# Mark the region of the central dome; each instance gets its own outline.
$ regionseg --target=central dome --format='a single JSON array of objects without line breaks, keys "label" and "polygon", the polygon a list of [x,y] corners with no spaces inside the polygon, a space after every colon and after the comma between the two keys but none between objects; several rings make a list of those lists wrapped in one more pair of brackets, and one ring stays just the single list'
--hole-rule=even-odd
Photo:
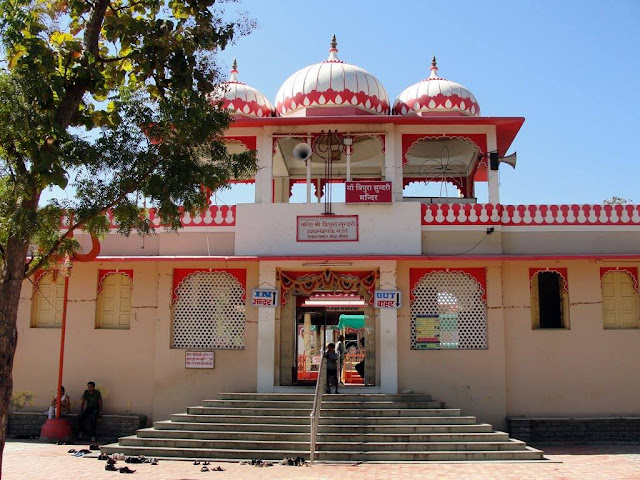
[{"label": "central dome", "polygon": [[387,92],[379,81],[371,74],[359,67],[339,60],[335,34],[332,39],[329,57],[326,61],[308,66],[291,75],[283,84],[276,95],[275,107],[277,114],[281,116],[349,115],[354,114],[389,114],[389,102]]}]

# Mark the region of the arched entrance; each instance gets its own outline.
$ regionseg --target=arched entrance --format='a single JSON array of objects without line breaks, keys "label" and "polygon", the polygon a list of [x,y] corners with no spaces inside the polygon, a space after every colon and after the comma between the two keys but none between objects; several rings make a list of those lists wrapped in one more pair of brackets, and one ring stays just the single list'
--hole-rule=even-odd
[{"label": "arched entrance", "polygon": [[[376,311],[372,306],[373,293],[379,278],[379,271],[290,271],[278,270],[277,276],[282,302],[276,317],[276,353],[277,357],[276,384],[282,386],[301,385],[316,381],[309,364],[301,368],[300,361],[318,363],[324,344],[335,341],[340,333],[351,332],[354,352],[363,353],[364,367],[364,378],[359,379],[361,384],[374,386],[378,384],[376,371],[377,319]],[[347,312],[351,314],[360,314],[363,318],[362,328],[348,329],[339,323],[340,316]],[[364,337],[364,348],[358,341]],[[347,377],[347,383],[352,378],[355,383],[356,377]],[[347,303],[354,303],[354,308],[350,307]]]}]

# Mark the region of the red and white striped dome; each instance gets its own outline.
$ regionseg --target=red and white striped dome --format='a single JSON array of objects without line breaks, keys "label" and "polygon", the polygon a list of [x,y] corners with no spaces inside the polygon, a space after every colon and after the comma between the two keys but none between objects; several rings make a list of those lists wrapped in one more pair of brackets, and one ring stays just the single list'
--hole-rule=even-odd
[{"label": "red and white striped dome", "polygon": [[275,106],[276,112],[281,116],[295,116],[331,114],[352,114],[362,112],[373,114],[389,114],[389,100],[386,90],[378,80],[371,74],[359,67],[339,60],[335,34],[332,39],[329,57],[326,61],[308,66],[291,75],[283,84],[276,95]]},{"label": "red and white striped dome", "polygon": [[465,87],[457,83],[437,76],[438,69],[435,56],[433,56],[430,77],[423,80],[405,89],[395,100],[393,108],[393,115],[453,115],[480,116],[480,107],[474,95]]},{"label": "red and white striped dome", "polygon": [[230,111],[235,115],[251,117],[268,117],[273,116],[274,110],[272,105],[265,95],[254,88],[242,82],[238,81],[237,76],[238,73],[236,60],[234,60],[230,74],[229,80],[218,85],[211,96],[211,102],[216,103],[222,101],[222,107]]}]

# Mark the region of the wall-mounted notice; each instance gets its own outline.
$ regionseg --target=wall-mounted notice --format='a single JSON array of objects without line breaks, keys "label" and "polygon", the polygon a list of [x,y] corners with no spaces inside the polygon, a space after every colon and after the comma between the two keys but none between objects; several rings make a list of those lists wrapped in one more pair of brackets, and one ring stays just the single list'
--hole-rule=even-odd
[{"label": "wall-mounted notice", "polygon": [[415,320],[415,349],[440,349],[440,322],[439,315],[416,315]]},{"label": "wall-mounted notice", "polygon": [[374,308],[384,308],[399,309],[401,306],[401,291],[381,290],[376,290],[374,293]]},{"label": "wall-mounted notice", "polygon": [[190,369],[214,369],[214,351],[185,351],[185,368]]},{"label": "wall-mounted notice", "polygon": [[325,215],[321,216],[297,216],[297,242],[335,242],[358,241],[358,216],[336,215]]}]

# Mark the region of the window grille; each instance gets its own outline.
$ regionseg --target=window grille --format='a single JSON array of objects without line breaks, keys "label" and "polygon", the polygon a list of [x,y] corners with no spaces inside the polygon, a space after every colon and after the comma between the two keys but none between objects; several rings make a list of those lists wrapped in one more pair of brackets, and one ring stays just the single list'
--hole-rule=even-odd
[{"label": "window grille", "polygon": [[412,292],[413,298],[411,305],[411,349],[487,349],[487,336],[486,305],[483,299],[483,288],[475,279],[463,272],[435,271],[426,275],[417,282]]},{"label": "window grille", "polygon": [[207,272],[203,271],[190,274],[181,282],[177,289],[177,298],[174,304],[172,343],[172,348],[233,349],[245,349],[245,306],[243,298],[245,292],[243,287],[233,275],[225,272]]}]

